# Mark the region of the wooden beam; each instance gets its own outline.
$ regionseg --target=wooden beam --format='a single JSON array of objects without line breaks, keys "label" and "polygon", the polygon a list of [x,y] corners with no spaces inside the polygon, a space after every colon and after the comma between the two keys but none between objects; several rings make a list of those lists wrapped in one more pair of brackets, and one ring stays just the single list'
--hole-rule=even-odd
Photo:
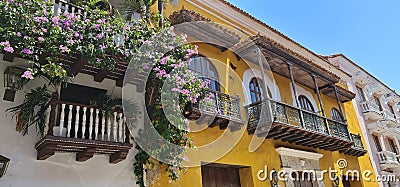
[{"label": "wooden beam", "polygon": [[296,131],[296,133],[291,136],[283,137],[282,137],[281,141],[286,142],[287,142],[292,139],[295,138],[304,137],[304,131]]},{"label": "wooden beam", "polygon": [[87,148],[81,151],[76,154],[76,161],[81,162],[87,161],[89,159],[93,157],[95,152],[96,152],[96,149],[94,148]]},{"label": "wooden beam", "polygon": [[288,137],[292,137],[295,133],[296,135],[296,131],[291,130],[287,130],[286,132],[280,135],[276,136],[274,136],[274,140],[282,139],[283,138]]},{"label": "wooden beam", "polygon": [[88,60],[85,58],[78,58],[78,62],[71,65],[71,73],[74,77],[75,76],[84,68],[84,66],[88,64]]},{"label": "wooden beam", "polygon": [[123,87],[124,85],[124,76],[119,77],[116,81],[116,86],[119,87]]},{"label": "wooden beam", "polygon": [[129,150],[125,151],[122,151],[111,154],[109,158],[109,163],[114,164],[116,164],[126,159]]},{"label": "wooden beam", "polygon": [[54,155],[56,150],[56,147],[51,145],[45,145],[39,150],[38,151],[37,156],[37,160],[45,160],[50,157]]},{"label": "wooden beam", "polygon": [[108,69],[101,69],[94,77],[94,81],[97,82],[102,82],[110,72]]}]

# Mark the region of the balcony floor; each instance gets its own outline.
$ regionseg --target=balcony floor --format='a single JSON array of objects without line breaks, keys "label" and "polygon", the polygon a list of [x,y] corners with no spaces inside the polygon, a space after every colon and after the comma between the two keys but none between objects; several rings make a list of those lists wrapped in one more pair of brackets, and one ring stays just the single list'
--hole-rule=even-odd
[{"label": "balcony floor", "polygon": [[110,155],[109,163],[115,164],[125,159],[128,154],[130,149],[132,148],[132,144],[128,143],[113,142],[94,140],[80,139],[63,137],[53,136],[47,135],[38,142],[35,147],[38,152],[37,157],[38,160],[44,160],[50,157],[56,153],[54,152],[72,152],[76,153],[76,161],[82,162],[87,160],[91,158],[96,154],[101,154]]},{"label": "balcony floor", "polygon": [[[326,150],[333,151],[346,150],[350,148],[354,143],[350,141],[321,133],[315,132],[290,125],[277,122],[274,122],[271,127],[269,131],[267,130],[260,130],[257,132],[257,136],[262,137],[266,137],[266,139],[272,138],[275,140],[280,140],[286,142],[292,143],[298,145]],[[254,134],[257,128],[248,129],[249,134]],[[262,127],[259,128],[262,129]]]}]

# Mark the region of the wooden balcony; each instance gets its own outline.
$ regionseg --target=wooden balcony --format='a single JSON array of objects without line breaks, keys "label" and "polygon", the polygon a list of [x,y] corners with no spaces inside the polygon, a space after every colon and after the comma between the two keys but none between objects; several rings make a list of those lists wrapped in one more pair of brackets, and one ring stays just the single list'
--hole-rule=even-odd
[{"label": "wooden balcony", "polygon": [[51,104],[47,110],[46,125],[49,129],[47,135],[38,142],[35,147],[38,152],[37,157],[38,160],[44,160],[55,154],[55,152],[71,152],[76,153],[76,161],[85,161],[91,158],[96,154],[110,155],[109,162],[115,164],[125,159],[132,147],[129,130],[126,126],[124,117],[122,111],[114,111],[110,115],[101,110],[91,106],[52,100]]},{"label": "wooden balcony", "polygon": [[271,138],[303,146],[318,148],[331,151],[335,151],[348,149],[353,145],[346,124],[344,123],[328,119],[317,114],[297,108],[281,102],[270,100],[267,101],[251,105],[247,107],[248,117],[248,130],[249,134],[255,134],[261,137]]},{"label": "wooden balcony", "polygon": [[351,137],[352,142],[353,140],[354,145],[348,149],[342,150],[340,152],[348,155],[357,156],[357,157],[365,155],[367,152],[364,147],[362,142],[361,135],[358,134],[358,135],[350,133]]},{"label": "wooden balcony", "polygon": [[213,127],[218,126],[222,129],[226,129],[229,125],[231,131],[237,131],[243,126],[244,122],[242,119],[240,106],[241,106],[240,98],[237,96],[233,96],[219,92],[215,91],[208,91],[207,95],[211,94],[214,96],[210,99],[204,99],[199,102],[195,104],[187,104],[185,108],[184,116],[190,120],[196,120],[196,123],[200,124],[204,123],[208,123],[209,127]]},{"label": "wooden balcony", "polygon": [[362,110],[364,115],[367,119],[372,119],[370,120],[376,121],[382,118],[383,116],[382,112],[377,104],[376,104],[371,101],[366,101],[361,103]]}]

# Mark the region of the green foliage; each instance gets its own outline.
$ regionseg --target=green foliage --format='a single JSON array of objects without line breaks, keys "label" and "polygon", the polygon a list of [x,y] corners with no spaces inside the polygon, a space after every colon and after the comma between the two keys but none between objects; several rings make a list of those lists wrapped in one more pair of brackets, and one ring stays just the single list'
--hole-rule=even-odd
[{"label": "green foliage", "polygon": [[105,112],[106,117],[111,116],[112,116],[112,113],[118,108],[122,107],[122,99],[114,98],[113,98],[109,95],[105,94],[98,97],[91,101],[90,100],[90,105]]},{"label": "green foliage", "polygon": [[17,119],[17,124],[16,129],[24,135],[28,134],[28,128],[33,125],[35,125],[38,135],[42,136],[44,135],[46,110],[49,102],[51,98],[51,94],[48,91],[46,85],[30,90],[25,96],[23,103],[17,106],[10,108],[5,111],[12,114],[13,117]]}]

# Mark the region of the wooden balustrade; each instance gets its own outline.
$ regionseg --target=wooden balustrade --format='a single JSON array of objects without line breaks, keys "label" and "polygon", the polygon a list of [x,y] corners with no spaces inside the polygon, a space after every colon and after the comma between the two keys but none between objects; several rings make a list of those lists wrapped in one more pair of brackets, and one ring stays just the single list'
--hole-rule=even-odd
[{"label": "wooden balustrade", "polygon": [[[80,104],[61,101],[54,101],[49,108],[50,110],[50,119],[48,124],[49,128],[49,135],[72,138],[107,141],[118,142],[125,142],[125,120],[122,111],[115,111],[108,114],[106,112],[88,105],[84,105]],[[52,127],[58,128],[58,131],[51,132]],[[58,116],[51,116],[51,114],[54,114],[58,112]],[[85,122],[89,119],[89,123]]]},{"label": "wooden balustrade", "polygon": [[76,161],[85,161],[93,157],[94,154],[103,154],[110,155],[109,163],[117,163],[125,159],[129,152],[132,146],[130,142],[130,133],[128,128],[122,111],[118,110],[107,112],[89,105],[60,101],[57,100],[58,94],[54,92],[46,113],[46,126],[48,126],[47,135],[38,142],[35,147],[38,152],[38,160],[43,160],[55,154],[56,151],[65,152],[76,152]]}]

